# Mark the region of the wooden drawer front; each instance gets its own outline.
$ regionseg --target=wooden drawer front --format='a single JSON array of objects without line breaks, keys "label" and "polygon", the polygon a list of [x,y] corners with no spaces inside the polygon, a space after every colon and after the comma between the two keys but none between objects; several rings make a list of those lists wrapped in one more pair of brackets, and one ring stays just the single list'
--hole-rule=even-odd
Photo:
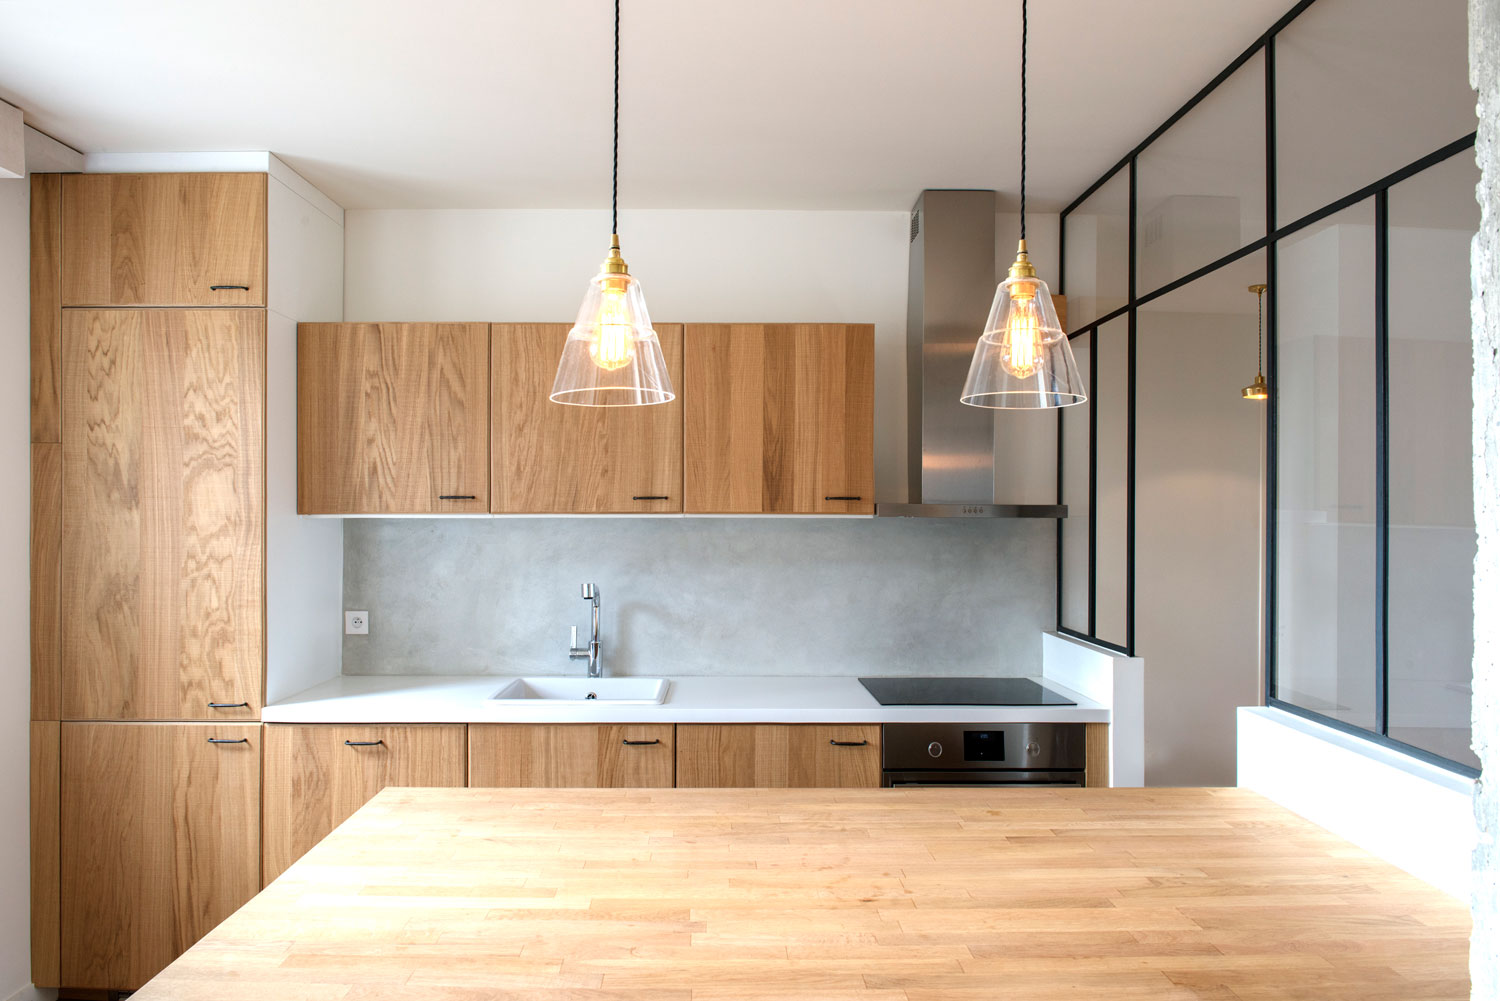
[{"label": "wooden drawer front", "polygon": [[588,407],[557,404],[548,399],[569,327],[565,324],[493,324],[492,329],[492,510],[502,513],[643,513],[683,511],[683,458],[683,329],[680,325],[654,324],[677,397],[667,404],[633,407]]},{"label": "wooden drawer front", "polygon": [[674,784],[675,746],[673,725],[513,724],[470,725],[469,730],[469,785],[474,787],[669,788]]},{"label": "wooden drawer front", "polygon": [[375,513],[483,513],[489,511],[490,334],[488,324],[351,324],[327,323],[298,325],[298,510],[304,514]]},{"label": "wooden drawer front", "polygon": [[70,987],[135,990],[252,897],[260,887],[260,726],[243,724],[63,723],[61,727],[61,983]]},{"label": "wooden drawer front", "polygon": [[353,726],[310,724],[267,724],[266,731],[264,806],[264,883],[271,881],[374,795],[387,786],[425,786],[460,787],[464,785],[464,725]]},{"label": "wooden drawer front", "polygon": [[267,174],[161,174],[76,174],[63,177],[63,231],[62,306],[265,306],[266,300]]},{"label": "wooden drawer front", "polygon": [[878,787],[880,783],[880,733],[878,725],[770,725],[743,724],[683,725],[677,727],[678,752],[677,779],[678,787],[747,787],[780,788],[834,787]]},{"label": "wooden drawer front", "polygon": [[62,451],[61,652],[63,718],[82,720],[258,720],[263,693],[265,494],[265,310],[93,309],[64,311],[64,413]]}]

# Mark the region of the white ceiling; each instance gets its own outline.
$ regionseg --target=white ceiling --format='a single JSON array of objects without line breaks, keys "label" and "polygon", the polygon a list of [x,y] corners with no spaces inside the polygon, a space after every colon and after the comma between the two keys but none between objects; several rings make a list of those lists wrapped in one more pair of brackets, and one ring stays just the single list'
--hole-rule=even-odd
[{"label": "white ceiling", "polygon": [[[608,204],[612,4],[604,0],[0,0],[0,97],[24,108],[29,123],[83,151],[273,150],[345,207],[588,208]],[[1019,0],[624,0],[621,204],[634,208],[907,209],[923,187],[1017,188]],[[1060,208],[1218,72],[1290,6],[1292,0],[1031,0],[1030,187],[1035,209]]]}]

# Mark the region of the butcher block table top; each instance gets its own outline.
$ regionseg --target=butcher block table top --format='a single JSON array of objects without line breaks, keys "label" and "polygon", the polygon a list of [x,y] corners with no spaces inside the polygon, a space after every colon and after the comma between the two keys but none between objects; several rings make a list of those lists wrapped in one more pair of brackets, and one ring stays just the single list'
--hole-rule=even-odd
[{"label": "butcher block table top", "polygon": [[1469,915],[1462,904],[1249,791],[1228,789],[539,790],[394,788],[383,791],[259,895],[134,995],[135,1001],[339,1001],[527,999],[531,1001],[702,1001],[804,998],[823,1001],[1161,999],[1410,1001],[1423,998],[1467,999]]}]

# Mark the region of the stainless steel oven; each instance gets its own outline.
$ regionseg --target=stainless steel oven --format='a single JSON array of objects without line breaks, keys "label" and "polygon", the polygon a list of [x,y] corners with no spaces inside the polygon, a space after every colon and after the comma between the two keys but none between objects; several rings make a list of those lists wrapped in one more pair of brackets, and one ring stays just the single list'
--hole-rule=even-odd
[{"label": "stainless steel oven", "polygon": [[882,785],[886,787],[918,785],[1051,786],[1084,786],[1085,750],[1085,723],[1016,723],[996,724],[922,723],[888,723],[882,725]]}]

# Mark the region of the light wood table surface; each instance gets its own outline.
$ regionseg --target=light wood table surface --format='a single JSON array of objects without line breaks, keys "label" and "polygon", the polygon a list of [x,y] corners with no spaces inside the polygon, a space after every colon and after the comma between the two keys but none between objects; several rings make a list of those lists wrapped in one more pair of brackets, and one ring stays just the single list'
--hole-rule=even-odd
[{"label": "light wood table surface", "polygon": [[531,1001],[702,1001],[805,998],[823,1001],[1157,999],[1409,1001],[1428,998],[1468,999],[1466,906],[1256,795],[1237,789],[532,790],[391,788],[381,793],[265,890],[135,995],[135,1001],[342,1001],[527,999]]}]

